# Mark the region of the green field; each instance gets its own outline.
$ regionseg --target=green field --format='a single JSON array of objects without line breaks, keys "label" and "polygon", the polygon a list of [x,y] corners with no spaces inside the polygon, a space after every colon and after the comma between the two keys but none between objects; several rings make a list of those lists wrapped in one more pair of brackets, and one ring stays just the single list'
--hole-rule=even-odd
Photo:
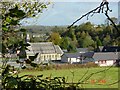
[{"label": "green field", "polygon": [[[19,75],[21,76],[24,75],[39,75],[43,74],[43,78],[50,77],[48,76],[57,77],[65,77],[67,82],[78,82],[79,80],[83,81],[82,80],[86,82],[84,83],[88,83],[86,84],[82,84],[83,87],[88,88],[118,88],[118,83],[110,85],[109,84],[116,82],[118,79],[118,69],[117,67],[113,67],[108,70],[107,69],[110,67],[99,67],[95,68],[83,68],[69,69],[53,70],[46,70],[42,71],[32,70],[22,70]],[[84,79],[88,76],[90,76],[90,74],[101,71],[102,70],[107,70],[106,71],[94,74],[87,80],[86,81]]]}]

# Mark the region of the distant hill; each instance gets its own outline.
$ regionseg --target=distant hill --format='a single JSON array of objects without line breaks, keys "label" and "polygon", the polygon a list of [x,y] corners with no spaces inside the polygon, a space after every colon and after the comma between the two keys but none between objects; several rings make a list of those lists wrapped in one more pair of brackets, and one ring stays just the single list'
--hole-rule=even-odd
[{"label": "distant hill", "polygon": [[27,29],[28,33],[52,33],[50,32],[55,29],[53,28],[57,28],[56,27],[60,30],[62,30],[66,28],[68,26],[43,26],[35,25],[32,25],[28,26],[23,26],[21,27]]}]

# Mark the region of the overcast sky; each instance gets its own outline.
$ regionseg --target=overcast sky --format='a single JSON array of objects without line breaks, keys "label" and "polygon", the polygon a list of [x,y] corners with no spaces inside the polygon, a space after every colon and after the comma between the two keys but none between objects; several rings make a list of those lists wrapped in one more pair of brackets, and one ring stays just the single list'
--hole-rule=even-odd
[{"label": "overcast sky", "polygon": [[[102,1],[100,0],[89,0],[89,2],[85,2],[86,1],[88,0],[84,0],[85,1],[83,2],[80,1],[84,1],[82,0],[74,0],[74,3],[73,0],[70,0],[69,1],[68,3],[68,0],[64,0],[61,2],[58,1],[62,1],[62,0],[54,0],[56,2],[52,2],[52,5],[48,6],[50,7],[46,9],[48,10],[44,10],[44,12],[36,17],[37,18],[33,18],[25,19],[24,22],[21,23],[24,25],[38,25],[51,26],[58,25],[56,26],[65,25],[69,25],[81,16],[89,11],[90,11],[98,6],[99,6],[100,2],[98,1]],[[96,14],[92,17],[91,18],[90,16],[88,21],[86,17],[81,20],[77,23],[76,24],[78,25],[82,23],[90,21],[91,22],[94,24],[104,24],[104,22],[106,18],[104,14]],[[118,3],[116,3],[120,0],[114,0],[114,2],[110,2],[110,9],[112,9],[112,11],[113,12],[109,13],[111,17],[118,17]],[[107,1],[111,1],[113,0],[109,0]],[[96,1],[98,2],[94,2],[95,1]],[[50,0],[52,1],[54,1],[52,0]],[[65,1],[67,2],[63,2]]]}]

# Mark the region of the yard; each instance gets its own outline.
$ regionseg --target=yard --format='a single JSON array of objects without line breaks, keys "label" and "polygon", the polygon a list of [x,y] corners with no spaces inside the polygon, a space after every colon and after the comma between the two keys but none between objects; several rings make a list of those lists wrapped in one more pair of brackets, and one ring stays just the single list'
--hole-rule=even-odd
[{"label": "yard", "polygon": [[[86,83],[88,84],[82,84],[83,87],[88,88],[118,88],[118,83],[114,84],[112,84],[110,83],[113,83],[117,81],[118,79],[118,68],[116,67],[111,67],[113,68],[107,67],[96,67],[94,68],[78,68],[68,69],[54,70],[56,69],[52,70],[45,70],[41,71],[35,70],[22,70],[19,74],[19,76],[26,75],[37,75],[35,76],[43,74],[43,77],[42,78],[50,77],[51,75],[51,79],[53,77],[65,77],[66,81],[69,82],[78,82],[79,80],[82,81],[82,80]],[[86,77],[90,76],[91,74],[92,76],[89,79],[85,80]],[[102,71],[100,70],[104,70],[103,72],[97,73],[96,72]],[[92,75],[92,74],[92,73],[96,73],[94,74]],[[108,85],[110,84],[111,84],[112,85]]]}]

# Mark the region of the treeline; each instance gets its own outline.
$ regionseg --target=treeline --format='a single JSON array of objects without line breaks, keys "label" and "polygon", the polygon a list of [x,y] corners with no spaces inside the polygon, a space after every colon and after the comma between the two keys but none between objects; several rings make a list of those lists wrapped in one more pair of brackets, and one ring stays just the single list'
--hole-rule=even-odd
[{"label": "treeline", "polygon": [[[95,25],[90,22],[87,22],[82,24],[77,26],[77,25],[68,29],[65,25],[65,27],[60,26],[62,27],[55,26],[51,28],[53,29],[50,29],[50,32],[49,29],[50,28],[47,28],[48,30],[50,33],[47,33],[48,38],[44,41],[50,41],[57,45],[58,45],[63,49],[67,49],[69,53],[70,52],[76,52],[76,48],[86,48],[86,47],[90,49],[91,50],[98,50],[96,49],[100,46],[119,46],[120,44],[120,38],[118,34],[118,31],[111,25]],[[120,31],[120,25],[117,25],[117,26]]]}]

